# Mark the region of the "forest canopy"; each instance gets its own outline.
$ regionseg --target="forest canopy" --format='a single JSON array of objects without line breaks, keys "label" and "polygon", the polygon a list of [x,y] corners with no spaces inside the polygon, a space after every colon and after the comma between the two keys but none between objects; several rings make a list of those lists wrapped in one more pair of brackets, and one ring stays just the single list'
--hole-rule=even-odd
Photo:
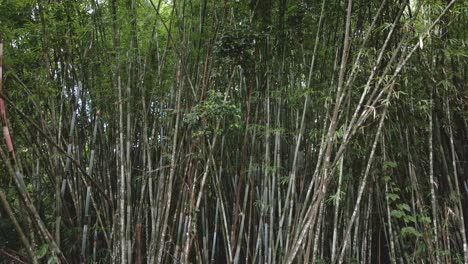
[{"label": "forest canopy", "polygon": [[146,0],[0,0],[0,117],[2,128],[0,147],[0,263],[396,263],[468,263],[468,18],[468,1],[456,0]]}]

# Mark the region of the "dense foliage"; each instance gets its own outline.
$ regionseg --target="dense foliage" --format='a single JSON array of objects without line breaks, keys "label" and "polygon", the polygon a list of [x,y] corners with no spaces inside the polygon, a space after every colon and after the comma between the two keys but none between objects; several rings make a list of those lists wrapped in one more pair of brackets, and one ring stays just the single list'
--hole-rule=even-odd
[{"label": "dense foliage", "polygon": [[289,0],[0,0],[0,55],[0,116],[3,128],[0,159],[0,263],[172,263],[468,263],[468,113],[467,64],[468,2],[459,0],[339,0],[335,1]]}]

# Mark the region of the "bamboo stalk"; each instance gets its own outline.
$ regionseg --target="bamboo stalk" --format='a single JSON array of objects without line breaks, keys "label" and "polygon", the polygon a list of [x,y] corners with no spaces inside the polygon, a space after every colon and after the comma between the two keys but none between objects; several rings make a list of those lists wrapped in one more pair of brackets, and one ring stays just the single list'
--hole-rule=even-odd
[{"label": "bamboo stalk", "polygon": [[1,189],[0,190],[0,202],[2,203],[3,207],[7,213],[15,228],[19,235],[21,242],[23,243],[31,263],[38,263],[38,262],[37,258],[33,252],[33,248],[29,242],[17,220],[6,198],[5,192]]}]

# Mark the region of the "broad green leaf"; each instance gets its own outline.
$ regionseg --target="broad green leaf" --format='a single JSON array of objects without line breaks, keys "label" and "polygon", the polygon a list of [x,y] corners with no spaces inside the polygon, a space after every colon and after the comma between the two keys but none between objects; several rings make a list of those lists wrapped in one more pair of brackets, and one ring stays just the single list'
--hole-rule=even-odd
[{"label": "broad green leaf", "polygon": [[401,210],[405,210],[409,212],[411,211],[411,209],[409,205],[405,203],[399,203],[397,207]]},{"label": "broad green leaf", "polygon": [[39,259],[45,256],[48,250],[48,244],[43,244],[43,246],[42,244],[38,250],[37,249],[36,255]]},{"label": "broad green leaf", "polygon": [[397,167],[397,163],[395,162],[387,161],[386,160],[383,164],[384,169],[389,168],[395,168]]},{"label": "broad green leaf", "polygon": [[409,235],[413,235],[417,237],[420,237],[422,234],[414,228],[412,227],[405,227],[401,229],[401,234],[404,236]]},{"label": "broad green leaf", "polygon": [[399,219],[400,218],[404,216],[405,216],[405,215],[404,211],[398,210],[392,210],[391,212],[391,216],[392,216]]},{"label": "broad green leaf", "polygon": [[54,264],[58,263],[57,258],[56,256],[53,256],[49,258],[47,262],[47,264]]},{"label": "broad green leaf", "polygon": [[424,216],[420,216],[419,219],[420,222],[425,223],[430,223],[431,221],[430,217]]},{"label": "broad green leaf", "polygon": [[406,224],[407,223],[412,222],[412,223],[416,223],[416,217],[411,215],[405,215],[403,218]]},{"label": "broad green leaf", "polygon": [[394,201],[400,198],[399,195],[398,195],[394,193],[389,193],[387,194],[390,200],[391,199],[393,201]]}]

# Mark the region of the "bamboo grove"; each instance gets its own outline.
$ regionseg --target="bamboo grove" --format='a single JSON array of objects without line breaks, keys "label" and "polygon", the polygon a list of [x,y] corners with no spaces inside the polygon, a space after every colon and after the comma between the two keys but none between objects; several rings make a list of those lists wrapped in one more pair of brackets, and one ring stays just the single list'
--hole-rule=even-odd
[{"label": "bamboo grove", "polygon": [[223,0],[0,0],[0,109],[3,132],[0,147],[0,263],[424,263],[468,263],[468,113],[467,64],[468,2],[453,0]]}]

